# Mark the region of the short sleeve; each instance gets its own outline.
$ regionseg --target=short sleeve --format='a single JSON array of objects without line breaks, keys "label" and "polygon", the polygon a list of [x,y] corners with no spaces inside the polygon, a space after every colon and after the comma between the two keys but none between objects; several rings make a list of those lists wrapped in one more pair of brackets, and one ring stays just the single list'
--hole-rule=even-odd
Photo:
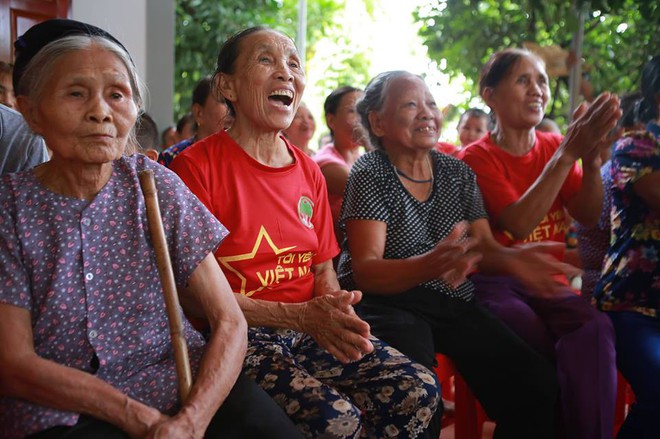
[{"label": "short sleeve", "polygon": [[476,175],[468,166],[464,166],[463,173],[462,189],[463,213],[465,219],[471,223],[479,219],[487,218],[487,214],[485,209],[482,195],[478,185]]},{"label": "short sleeve", "polygon": [[459,158],[466,163],[477,177],[478,186],[484,191],[481,197],[490,216],[494,218],[498,217],[506,207],[518,201],[519,197],[518,191],[510,181],[505,177],[506,171],[500,167],[500,164],[489,156],[489,153],[478,145],[472,145],[459,151]]},{"label": "short sleeve", "polygon": [[633,194],[635,183],[645,176],[660,169],[660,153],[658,140],[649,133],[637,133],[619,140],[615,145],[612,158],[612,174],[615,178],[613,184],[627,194]]},{"label": "short sleeve", "polygon": [[211,186],[203,178],[207,173],[198,168],[197,162],[186,155],[179,155],[169,164],[169,169],[176,173],[183,182],[189,189],[208,209],[213,210],[213,199],[208,189]]},{"label": "short sleeve", "polygon": [[171,255],[175,277],[178,286],[185,286],[191,274],[205,257],[216,250],[229,232],[207,209],[181,180],[177,175],[160,165],[155,163],[151,165],[154,171],[159,198],[161,213]]},{"label": "short sleeve", "polygon": [[360,166],[359,161],[367,158],[366,156],[358,160],[351,172],[350,172],[345,191],[343,204],[340,216],[340,226],[343,230],[347,221],[356,219],[361,220],[373,220],[387,223],[390,218],[389,210],[387,207],[387,195],[382,181],[366,166]]},{"label": "short sleeve", "polygon": [[8,304],[31,310],[32,302],[29,278],[21,256],[21,244],[15,224],[20,219],[14,202],[13,191],[9,175],[0,181],[0,282],[0,303]]}]

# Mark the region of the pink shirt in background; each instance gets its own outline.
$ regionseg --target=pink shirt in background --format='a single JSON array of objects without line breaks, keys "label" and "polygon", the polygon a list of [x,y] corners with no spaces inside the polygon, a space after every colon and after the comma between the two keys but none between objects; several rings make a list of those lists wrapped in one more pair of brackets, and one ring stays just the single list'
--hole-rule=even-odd
[{"label": "pink shirt in background", "polygon": [[[336,149],[333,144],[327,144],[315,154],[312,158],[319,166],[319,168],[323,169],[323,167],[331,164],[335,164],[349,168],[349,165]],[[343,195],[338,195],[329,193],[328,197],[334,224],[337,224],[339,217],[343,201]]]}]

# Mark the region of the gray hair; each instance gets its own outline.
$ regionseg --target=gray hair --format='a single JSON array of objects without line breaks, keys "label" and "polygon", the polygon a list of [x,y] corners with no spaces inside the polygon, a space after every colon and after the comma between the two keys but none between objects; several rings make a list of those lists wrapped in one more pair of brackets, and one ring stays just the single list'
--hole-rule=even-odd
[{"label": "gray hair", "polygon": [[379,74],[371,79],[364,91],[364,95],[356,104],[356,109],[360,117],[360,121],[363,129],[368,136],[369,141],[374,148],[383,149],[380,139],[373,132],[369,119],[369,114],[373,112],[378,113],[383,109],[388,89],[389,84],[392,80],[403,77],[420,77],[406,71],[387,71]]},{"label": "gray hair", "polygon": [[[51,75],[54,66],[62,56],[75,51],[88,49],[95,45],[117,56],[125,66],[129,76],[133,100],[140,114],[143,110],[143,101],[142,97],[146,92],[146,87],[137,73],[137,70],[128,53],[117,43],[101,36],[95,36],[76,34],[53,41],[42,48],[28,63],[18,84],[17,95],[23,95],[27,97],[34,103],[39,103],[42,97],[45,85]],[[126,153],[131,153],[131,145],[136,145],[135,128],[133,128],[129,136]]]}]

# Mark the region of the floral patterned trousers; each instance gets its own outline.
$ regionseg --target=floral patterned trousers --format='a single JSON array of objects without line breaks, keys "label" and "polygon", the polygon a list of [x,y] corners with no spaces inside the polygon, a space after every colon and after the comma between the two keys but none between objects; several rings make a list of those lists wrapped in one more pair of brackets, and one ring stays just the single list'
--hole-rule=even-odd
[{"label": "floral patterned trousers", "polygon": [[372,338],[375,350],[359,361],[343,364],[316,343],[311,336],[291,330],[278,330],[266,328],[250,328],[248,349],[244,364],[244,371],[262,387],[285,411],[307,438],[415,438],[424,432],[439,402],[439,386],[433,373],[378,339]]}]

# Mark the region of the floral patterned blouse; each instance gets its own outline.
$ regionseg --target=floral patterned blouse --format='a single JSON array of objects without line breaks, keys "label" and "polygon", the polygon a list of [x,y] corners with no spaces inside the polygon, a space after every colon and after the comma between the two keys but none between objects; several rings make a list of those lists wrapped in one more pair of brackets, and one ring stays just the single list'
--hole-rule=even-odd
[{"label": "floral patterned blouse", "polygon": [[618,141],[613,150],[611,174],[613,183],[605,190],[610,190],[612,195],[611,224],[611,238],[610,247],[604,263],[603,273],[595,292],[595,300],[602,311],[636,311],[649,316],[660,317],[660,265],[658,260],[660,252],[660,214],[650,208],[634,191],[634,184],[647,174],[660,171],[660,126],[650,123],[646,131],[630,133]]},{"label": "floral patterned blouse", "polygon": [[[122,158],[114,162],[112,177],[91,202],[53,193],[39,183],[32,171],[6,175],[0,181],[0,302],[30,311],[35,352],[42,358],[95,375],[130,396],[171,415],[178,407],[177,381],[162,290],[146,218],[145,204],[137,175],[141,169],[151,169],[155,175],[164,227],[177,286],[183,286],[202,259],[217,248],[228,232],[189,191],[175,174],[142,155]],[[0,397],[0,437],[6,439],[21,438],[56,425],[72,425],[77,422],[78,414],[45,407],[22,400]],[[201,335],[184,319],[192,370],[196,370],[205,345]]]}]

